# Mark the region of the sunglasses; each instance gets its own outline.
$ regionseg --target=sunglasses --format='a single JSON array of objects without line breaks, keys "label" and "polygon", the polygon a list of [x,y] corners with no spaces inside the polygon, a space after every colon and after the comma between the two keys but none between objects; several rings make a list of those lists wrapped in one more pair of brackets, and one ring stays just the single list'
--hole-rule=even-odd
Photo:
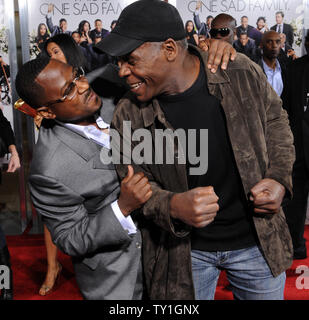
[{"label": "sunglasses", "polygon": [[75,97],[78,90],[77,91],[76,81],[80,80],[81,78],[85,76],[85,73],[82,67],[78,67],[73,69],[73,81],[69,84],[65,90],[63,97],[54,101],[49,102],[43,106],[48,107],[54,104],[61,103],[67,100],[69,101],[73,99]]},{"label": "sunglasses", "polygon": [[229,35],[231,31],[229,28],[220,28],[216,29],[212,28],[210,31],[210,34],[212,38],[216,38],[219,33],[221,37],[225,37]]}]

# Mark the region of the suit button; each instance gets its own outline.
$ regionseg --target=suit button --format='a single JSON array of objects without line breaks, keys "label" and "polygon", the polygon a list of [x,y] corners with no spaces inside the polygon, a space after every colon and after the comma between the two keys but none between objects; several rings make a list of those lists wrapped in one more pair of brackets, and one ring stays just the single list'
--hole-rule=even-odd
[{"label": "suit button", "polygon": [[140,249],[141,248],[141,244],[138,242],[136,242],[136,248]]}]

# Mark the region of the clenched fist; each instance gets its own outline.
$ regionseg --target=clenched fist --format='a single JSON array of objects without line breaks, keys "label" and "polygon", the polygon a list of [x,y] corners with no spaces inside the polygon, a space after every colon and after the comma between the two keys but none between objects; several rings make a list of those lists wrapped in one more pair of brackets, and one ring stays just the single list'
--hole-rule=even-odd
[{"label": "clenched fist", "polygon": [[272,179],[263,179],[255,186],[251,190],[251,194],[250,199],[253,203],[254,207],[254,212],[260,214],[275,214],[279,212],[285,193],[285,187],[278,182]]},{"label": "clenched fist", "polygon": [[219,199],[215,193],[213,187],[199,187],[201,188],[196,188],[183,193],[175,194],[171,199],[170,204],[171,216],[176,219],[180,220],[187,224],[197,228],[202,228],[206,226],[212,222],[216,216],[219,209],[218,201]]},{"label": "clenched fist", "polygon": [[121,188],[120,195],[118,201],[118,205],[124,216],[128,216],[130,213],[139,208],[146,202],[148,201],[152,194],[151,187],[146,176],[141,172],[134,174],[134,170],[132,166],[128,165],[128,171],[127,176],[122,180],[121,184]]}]

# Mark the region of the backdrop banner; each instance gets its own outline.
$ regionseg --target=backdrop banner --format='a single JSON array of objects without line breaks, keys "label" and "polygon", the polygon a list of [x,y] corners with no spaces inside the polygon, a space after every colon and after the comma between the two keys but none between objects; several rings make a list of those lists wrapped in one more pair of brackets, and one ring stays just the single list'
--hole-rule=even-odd
[{"label": "backdrop banner", "polygon": [[304,0],[304,8],[305,6],[304,11],[304,28],[309,29],[309,0]]},{"label": "backdrop banner", "polygon": [[[284,21],[286,23],[291,24],[294,30],[295,38],[294,48],[298,54],[301,50],[302,42],[302,34],[304,23],[304,2],[309,0],[202,0],[202,6],[200,12],[201,21],[206,21],[206,17],[210,15],[215,16],[221,13],[225,13],[234,17],[237,21],[237,25],[240,25],[241,16],[248,16],[249,24],[255,27],[258,17],[265,17],[269,28],[276,24],[275,19],[275,14],[277,11],[281,11],[285,14]],[[177,0],[177,7],[184,21],[193,20],[193,12],[195,11],[197,0]]]},{"label": "backdrop banner", "polygon": [[55,0],[51,1],[45,0],[28,0],[28,18],[30,42],[30,50],[31,58],[35,58],[38,54],[37,45],[35,40],[38,35],[38,26],[42,23],[47,24],[46,16],[47,16],[49,4],[53,4],[54,8],[51,14],[52,22],[54,26],[59,25],[59,20],[63,18],[67,20],[67,30],[72,31],[78,30],[78,26],[81,21],[86,20],[90,23],[91,29],[94,29],[94,23],[96,19],[101,19],[103,24],[103,28],[109,31],[112,20],[117,20],[124,7],[133,2],[132,0]]},{"label": "backdrop banner", "polygon": [[0,103],[0,107],[2,110],[4,115],[10,122],[13,130],[14,130],[13,115],[12,102],[11,91],[10,76],[9,53],[9,49],[8,45],[9,43],[8,28],[8,24],[7,17],[5,9],[5,0],[0,0],[0,86],[1,90]]}]

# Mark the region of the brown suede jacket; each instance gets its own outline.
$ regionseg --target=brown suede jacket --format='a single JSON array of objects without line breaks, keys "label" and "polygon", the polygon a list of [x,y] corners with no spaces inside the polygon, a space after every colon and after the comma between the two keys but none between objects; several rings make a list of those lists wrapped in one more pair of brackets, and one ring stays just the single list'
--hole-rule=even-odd
[{"label": "brown suede jacket", "polygon": [[[225,113],[229,136],[245,194],[249,195],[251,188],[264,178],[270,178],[279,182],[287,188],[287,194],[292,195],[292,181],[291,177],[293,164],[295,160],[293,138],[289,125],[287,113],[283,110],[281,100],[269,84],[261,68],[242,54],[238,54],[236,60],[230,63],[226,71],[219,69],[216,74],[212,74],[206,69],[209,92],[220,100]],[[143,254],[144,272],[148,294],[151,299],[194,299],[194,289],[192,279],[190,244],[190,228],[182,223],[171,218],[169,206],[170,200],[174,193],[180,193],[188,190],[186,166],[178,164],[176,159],[174,165],[134,165],[135,173],[142,170],[151,182],[153,195],[143,208],[144,221],[140,225],[143,236]],[[254,216],[254,222],[261,248],[268,264],[275,277],[290,267],[293,257],[291,239],[282,209],[279,214],[268,216]],[[156,99],[146,103],[139,103],[129,92],[119,103],[115,111],[112,125],[121,135],[120,149],[124,142],[122,133],[123,121],[131,121],[132,131],[141,128],[147,128],[154,136],[154,129],[172,128],[166,119]],[[128,165],[116,165],[118,173],[122,179],[126,174]],[[207,66],[208,54],[190,46],[189,50],[197,50]]]}]

